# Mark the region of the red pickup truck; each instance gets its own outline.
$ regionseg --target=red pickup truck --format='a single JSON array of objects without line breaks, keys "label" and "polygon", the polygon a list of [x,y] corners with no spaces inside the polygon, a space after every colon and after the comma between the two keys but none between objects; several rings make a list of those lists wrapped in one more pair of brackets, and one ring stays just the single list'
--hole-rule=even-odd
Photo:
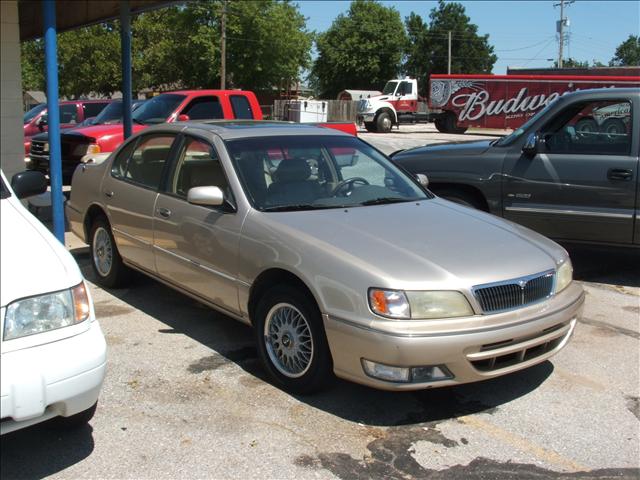
[{"label": "red pickup truck", "polygon": [[[186,90],[163,93],[147,101],[132,114],[134,134],[151,125],[167,122],[198,120],[232,119],[247,120],[262,120],[263,116],[254,92],[238,90]],[[85,155],[109,152],[114,151],[124,140],[123,124],[112,124],[78,128],[61,134],[61,148],[63,184],[69,184],[76,167]],[[49,152],[48,135],[33,137],[30,153],[30,160],[28,168],[49,174]],[[338,129],[356,135],[355,124],[343,123],[326,123],[317,125]]]},{"label": "red pickup truck", "polygon": [[[97,116],[112,100],[104,99],[106,100],[85,100],[63,101],[59,103],[59,120],[61,129],[66,129],[75,127],[86,120]],[[24,130],[24,139],[25,155],[29,154],[31,141],[32,137],[48,130],[48,118],[47,105],[44,103],[36,106],[24,114],[23,118]]]}]

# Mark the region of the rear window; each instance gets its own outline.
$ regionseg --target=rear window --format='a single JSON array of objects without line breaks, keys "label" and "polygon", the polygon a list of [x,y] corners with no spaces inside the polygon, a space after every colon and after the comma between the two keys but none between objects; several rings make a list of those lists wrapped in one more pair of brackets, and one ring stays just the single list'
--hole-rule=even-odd
[{"label": "rear window", "polygon": [[84,119],[89,118],[96,117],[110,102],[99,102],[91,103],[87,103],[83,104],[84,114]]},{"label": "rear window", "polygon": [[252,110],[248,100],[245,96],[237,95],[232,95],[230,98],[231,103],[233,112],[236,119],[252,119],[254,118]]}]

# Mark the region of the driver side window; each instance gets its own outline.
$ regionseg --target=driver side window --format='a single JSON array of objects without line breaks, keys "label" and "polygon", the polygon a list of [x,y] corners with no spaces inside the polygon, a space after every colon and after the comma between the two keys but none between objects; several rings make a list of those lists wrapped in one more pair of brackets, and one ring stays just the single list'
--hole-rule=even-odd
[{"label": "driver side window", "polygon": [[595,155],[624,155],[629,154],[631,146],[631,128],[632,124],[631,105],[629,101],[596,101],[570,106],[546,126],[544,130],[544,137],[549,153],[561,153]]}]

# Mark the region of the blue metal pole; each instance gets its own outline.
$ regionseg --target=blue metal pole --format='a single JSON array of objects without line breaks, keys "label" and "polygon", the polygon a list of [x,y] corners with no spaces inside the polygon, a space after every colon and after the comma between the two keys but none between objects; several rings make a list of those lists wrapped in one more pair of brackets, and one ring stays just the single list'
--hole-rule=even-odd
[{"label": "blue metal pole", "polygon": [[60,126],[58,99],[58,73],[56,33],[56,0],[43,0],[43,7],[45,51],[45,62],[48,120],[48,133],[50,153],[50,179],[54,233],[55,237],[64,245],[65,239],[65,225],[63,205],[62,178],[61,155]]},{"label": "blue metal pole", "polygon": [[129,0],[122,0],[120,3],[120,25],[121,47],[122,78],[123,112],[124,139],[130,137],[132,133],[132,84],[131,61],[131,36],[130,13]]}]

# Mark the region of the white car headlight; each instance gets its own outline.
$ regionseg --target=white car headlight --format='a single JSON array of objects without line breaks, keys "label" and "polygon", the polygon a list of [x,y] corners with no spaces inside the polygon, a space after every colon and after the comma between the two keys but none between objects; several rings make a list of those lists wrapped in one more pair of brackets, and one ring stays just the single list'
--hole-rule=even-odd
[{"label": "white car headlight", "polygon": [[90,305],[84,281],[78,285],[70,289],[18,300],[9,304],[6,310],[3,339],[8,340],[53,330],[79,323],[87,319],[90,314]]},{"label": "white car headlight", "polygon": [[437,318],[444,318],[470,316],[474,313],[469,303],[462,293],[455,291],[413,291],[411,292],[406,292],[411,308],[411,314],[412,318],[420,319]]},{"label": "white car headlight", "polygon": [[470,316],[474,313],[469,303],[461,292],[453,291],[400,291],[371,288],[369,292],[369,303],[372,311],[382,316],[398,319],[425,319]]},{"label": "white car headlight", "polygon": [[558,268],[556,274],[556,282],[555,293],[558,293],[563,290],[572,282],[573,278],[573,270],[572,265],[570,259],[567,258]]}]

